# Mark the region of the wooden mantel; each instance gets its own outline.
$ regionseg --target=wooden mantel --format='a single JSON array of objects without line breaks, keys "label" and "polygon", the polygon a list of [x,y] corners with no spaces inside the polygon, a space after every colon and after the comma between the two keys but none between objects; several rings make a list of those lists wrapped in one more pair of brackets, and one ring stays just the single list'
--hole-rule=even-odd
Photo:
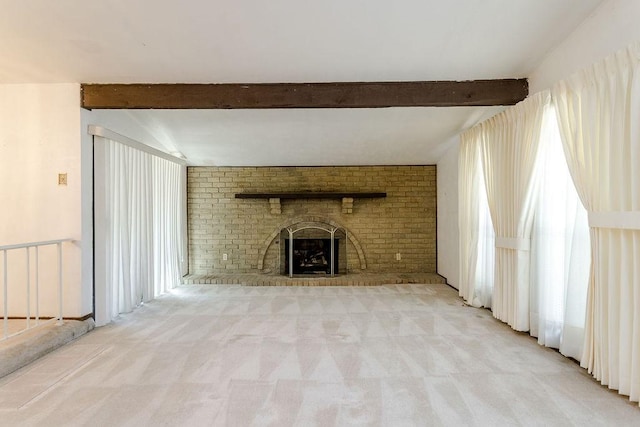
[{"label": "wooden mantel", "polygon": [[342,212],[345,214],[351,214],[353,211],[353,201],[357,198],[382,198],[386,197],[386,192],[287,192],[285,193],[239,193],[235,194],[235,198],[242,199],[269,199],[271,214],[281,214],[281,207],[280,203],[281,199],[342,199]]},{"label": "wooden mantel", "polygon": [[235,198],[246,199],[268,199],[272,198],[287,199],[331,199],[354,198],[383,198],[387,196],[386,192],[284,192],[282,193],[239,193],[235,194]]}]

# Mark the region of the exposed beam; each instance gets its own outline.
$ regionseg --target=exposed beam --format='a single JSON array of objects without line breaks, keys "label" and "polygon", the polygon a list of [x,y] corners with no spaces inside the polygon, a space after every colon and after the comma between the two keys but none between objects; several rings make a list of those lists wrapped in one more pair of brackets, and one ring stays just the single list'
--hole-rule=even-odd
[{"label": "exposed beam", "polygon": [[512,105],[524,99],[528,94],[528,83],[526,79],[502,79],[498,80],[452,81],[384,82],[297,83],[237,84],[81,84],[82,107],[89,109],[258,109],[281,108],[369,108],[392,107],[439,107]]}]

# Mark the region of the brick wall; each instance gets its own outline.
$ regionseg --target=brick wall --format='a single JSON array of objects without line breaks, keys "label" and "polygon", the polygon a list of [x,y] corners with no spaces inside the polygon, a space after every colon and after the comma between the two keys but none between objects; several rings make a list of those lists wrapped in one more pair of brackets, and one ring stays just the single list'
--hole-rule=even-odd
[{"label": "brick wall", "polygon": [[[367,167],[188,167],[188,213],[190,273],[195,274],[230,272],[257,272],[259,256],[265,247],[265,242],[278,227],[292,218],[310,216],[327,218],[345,227],[361,245],[366,261],[366,272],[436,272],[436,166],[375,166]],[[387,192],[387,198],[353,200],[353,213],[342,213],[342,200],[281,200],[281,214],[272,214],[268,199],[236,199],[234,194],[242,192],[298,192],[302,191],[352,192]],[[265,259],[264,272],[278,272],[278,239],[274,239]],[[353,244],[348,247],[350,271],[357,271],[360,267]],[[396,253],[401,253],[401,260],[396,260]],[[228,254],[225,262],[222,254]]]}]

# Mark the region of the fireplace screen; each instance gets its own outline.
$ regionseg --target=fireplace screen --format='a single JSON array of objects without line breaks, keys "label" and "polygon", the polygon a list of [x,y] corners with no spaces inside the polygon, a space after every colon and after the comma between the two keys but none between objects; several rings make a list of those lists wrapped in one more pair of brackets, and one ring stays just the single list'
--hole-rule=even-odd
[{"label": "fireplace screen", "polygon": [[[339,271],[339,239],[333,239],[333,257],[331,250],[331,239],[323,238],[325,239],[315,238],[317,239],[305,238],[297,239],[293,238],[293,263],[292,268],[293,274],[319,274],[317,273],[331,274],[333,266],[333,271]],[[285,239],[285,253],[289,254],[290,239]],[[289,271],[289,257],[285,257],[285,271]]]},{"label": "fireplace screen", "polygon": [[280,241],[284,243],[280,248],[281,266],[281,272],[292,277],[293,275],[324,274],[334,276],[347,268],[346,247],[347,236],[344,230],[327,224],[317,223],[299,223],[294,226],[282,230]]}]

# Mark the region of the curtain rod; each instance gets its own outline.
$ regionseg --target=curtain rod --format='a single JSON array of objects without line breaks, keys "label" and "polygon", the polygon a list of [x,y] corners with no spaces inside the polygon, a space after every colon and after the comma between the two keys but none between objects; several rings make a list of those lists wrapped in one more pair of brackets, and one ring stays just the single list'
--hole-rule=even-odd
[{"label": "curtain rod", "polygon": [[115,132],[98,125],[88,125],[88,133],[91,135],[113,140],[120,143],[150,154],[178,164],[182,166],[186,166],[186,161],[180,158],[147,145]]}]

